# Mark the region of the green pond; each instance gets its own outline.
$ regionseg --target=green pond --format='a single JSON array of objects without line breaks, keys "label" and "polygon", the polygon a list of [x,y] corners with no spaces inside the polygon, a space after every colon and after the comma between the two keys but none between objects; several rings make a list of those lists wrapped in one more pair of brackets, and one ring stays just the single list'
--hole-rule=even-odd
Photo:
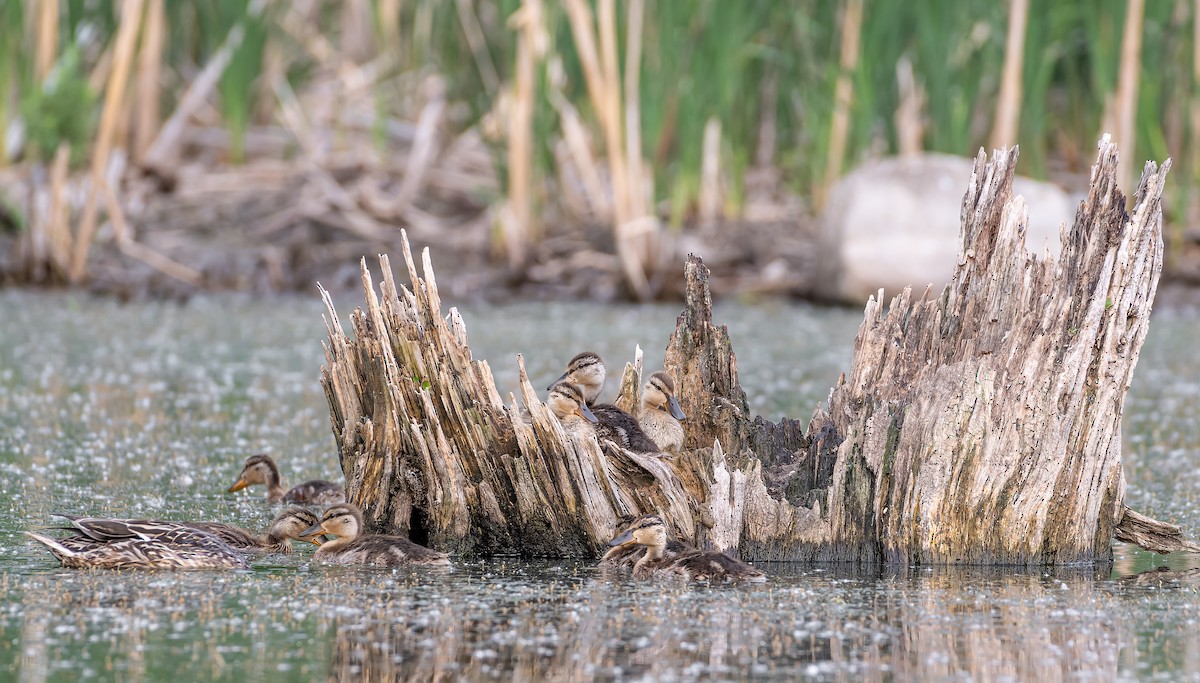
[{"label": "green pond", "polygon": [[[1038,569],[892,568],[863,572],[832,566],[762,564],[770,579],[752,587],[713,587],[629,580],[585,562],[458,559],[449,571],[399,571],[329,567],[311,562],[311,548],[258,559],[244,572],[123,572],[66,570],[22,531],[56,526],[52,512],[224,521],[261,529],[274,514],[260,488],[227,494],[246,455],[265,451],[278,457],[286,482],[341,477],[319,374],[325,330],[319,298],[210,297],[183,304],[117,302],[80,296],[0,291],[0,472],[0,681],[520,680],[727,680],[938,681],[1175,680],[1200,678],[1200,560],[1186,555],[1161,557],[1118,545],[1114,566]],[[1195,356],[1200,313],[1158,311],[1126,405],[1123,454],[1130,506],[1200,534],[1200,374]],[[592,348],[618,368],[641,344],[648,368],[659,367],[678,306],[612,307],[569,303],[462,308],[475,356],[489,360],[502,394],[516,390],[516,354],[523,353],[535,386],[546,386],[573,353]],[[849,362],[860,312],[778,304],[743,306],[719,305],[715,316],[728,325],[752,407],[768,417],[808,417]],[[343,321],[361,296],[335,297]]]}]

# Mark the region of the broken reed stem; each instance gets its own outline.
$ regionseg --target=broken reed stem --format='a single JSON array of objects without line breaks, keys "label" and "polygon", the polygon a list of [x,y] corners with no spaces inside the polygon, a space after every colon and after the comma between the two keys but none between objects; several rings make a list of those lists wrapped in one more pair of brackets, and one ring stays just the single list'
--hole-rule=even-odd
[{"label": "broken reed stem", "polygon": [[503,224],[505,245],[510,267],[519,268],[524,265],[534,230],[532,204],[532,134],[535,90],[536,44],[542,14],[540,0],[523,0],[521,8],[509,21],[518,31],[516,65],[508,133],[508,211]]},{"label": "broken reed stem", "polygon": [[100,126],[93,152],[93,162],[91,172],[91,186],[88,192],[80,225],[75,241],[68,277],[74,284],[82,281],[86,274],[86,261],[98,219],[98,194],[104,181],[104,173],[119,123],[119,117],[142,16],[143,0],[130,0],[123,4],[119,29],[117,34],[113,68],[107,88]]},{"label": "broken reed stem", "polygon": [[35,74],[37,85],[40,88],[56,62],[59,15],[57,1],[44,0],[37,4],[37,40],[35,50]]},{"label": "broken reed stem", "polygon": [[1009,17],[1005,48],[1005,57],[995,119],[989,146],[994,149],[1015,145],[1017,141],[1022,95],[1022,70],[1028,10],[1028,0],[1009,0]]},{"label": "broken reed stem", "polygon": [[134,123],[134,139],[132,149],[135,162],[141,163],[145,157],[158,132],[159,120],[160,78],[166,32],[166,21],[164,0],[150,0],[146,11],[145,26],[139,58],[139,66],[136,84],[136,111]]},{"label": "broken reed stem", "polygon": [[135,241],[132,236],[118,198],[111,187],[102,181],[104,197],[106,202],[106,209],[112,222],[117,244],[121,252],[146,264],[167,275],[197,288],[203,286],[203,275],[198,271],[180,263]]},{"label": "broken reed stem", "polygon": [[[1128,0],[1122,39],[1121,53],[1115,105],[1115,143],[1121,148],[1125,149],[1130,158],[1134,158],[1136,149],[1136,104],[1140,73],[1140,53],[1143,29],[1144,9],[1144,0]],[[1136,171],[1136,165],[1130,164],[1118,175],[1120,187],[1128,196]]]},{"label": "broken reed stem", "polygon": [[814,197],[814,203],[818,208],[822,206],[829,190],[840,175],[849,129],[850,108],[853,100],[853,89],[852,76],[856,68],[859,50],[860,32],[862,20],[863,0],[846,0],[841,33],[840,70],[835,89],[834,111],[830,135],[830,143],[824,180]]},{"label": "broken reed stem", "polygon": [[629,213],[631,218],[639,218],[647,214],[644,190],[644,182],[642,164],[639,95],[639,83],[644,12],[644,0],[629,0],[627,8],[626,54],[624,80],[625,109],[624,113],[625,127],[625,151],[627,159],[629,198]]}]

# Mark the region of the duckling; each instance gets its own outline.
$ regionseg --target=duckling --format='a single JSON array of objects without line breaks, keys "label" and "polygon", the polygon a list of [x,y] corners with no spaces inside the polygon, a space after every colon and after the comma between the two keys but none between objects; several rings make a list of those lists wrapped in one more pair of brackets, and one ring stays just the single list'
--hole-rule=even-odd
[{"label": "duckling", "polygon": [[683,448],[684,431],[680,421],[686,418],[674,393],[674,383],[671,377],[663,371],[652,374],[643,389],[641,408],[638,417],[638,423],[645,434],[663,451],[677,452]]},{"label": "duckling", "polygon": [[231,547],[244,551],[289,554],[293,552],[291,540],[295,539],[320,545],[321,537],[300,539],[300,534],[319,522],[317,515],[304,507],[292,506],[279,513],[265,532],[261,534],[256,534],[236,526],[213,522],[187,522],[186,526],[206,532],[218,537]]},{"label": "duckling", "polygon": [[364,564],[391,567],[414,565],[449,565],[448,556],[415,543],[404,537],[388,535],[360,535],[364,525],[360,509],[353,504],[343,503],[326,509],[319,523],[311,527],[300,535],[304,539],[329,533],[338,537],[324,543],[314,552],[314,559],[333,564]]},{"label": "duckling", "polygon": [[45,545],[65,568],[148,569],[250,569],[246,557],[212,534],[177,523],[148,520],[111,519],[58,515],[68,520],[77,535],[58,539],[27,531],[27,535]]},{"label": "duckling", "polygon": [[345,494],[342,485],[323,480],[313,480],[302,483],[285,492],[278,467],[272,458],[265,454],[257,454],[246,459],[243,469],[236,483],[229,488],[227,492],[235,492],[254,484],[264,484],[268,485],[267,500],[271,503],[283,502],[288,504],[311,505],[329,505],[345,502]]},{"label": "duckling", "polygon": [[694,550],[681,552],[673,556],[666,556],[667,532],[663,519],[656,515],[648,515],[639,519],[636,524],[612,540],[609,546],[641,545],[646,547],[646,554],[634,564],[633,573],[634,578],[645,578],[664,575],[678,575],[688,580],[705,581],[765,581],[765,575],[757,569],[745,563],[718,552]]},{"label": "duckling", "polygon": [[[642,559],[646,552],[646,547],[633,543],[628,543],[611,547],[603,556],[600,563],[601,566],[629,569]],[[664,552],[664,557],[673,557],[681,553],[697,550],[691,545],[673,538],[668,540]],[[618,526],[625,531],[634,529],[650,517],[656,517],[654,512],[636,517],[626,516]]]},{"label": "duckling", "polygon": [[565,381],[578,386],[586,403],[591,409],[596,418],[596,431],[598,438],[610,440],[628,450],[639,452],[660,452],[659,446],[655,442],[648,438],[635,418],[614,405],[595,403],[606,379],[606,368],[600,356],[593,352],[584,352],[575,356],[568,364],[566,371],[550,388]]},{"label": "duckling", "polygon": [[593,423],[597,422],[597,418],[586,404],[580,387],[568,381],[562,380],[550,386],[550,392],[547,398],[547,405],[560,421],[567,427],[575,427],[581,424],[580,419]]},{"label": "duckling", "polygon": [[587,406],[594,405],[604,385],[606,378],[606,367],[599,355],[594,352],[587,351],[578,354],[569,361],[566,371],[546,388],[551,390],[555,384],[567,379],[581,388]]}]

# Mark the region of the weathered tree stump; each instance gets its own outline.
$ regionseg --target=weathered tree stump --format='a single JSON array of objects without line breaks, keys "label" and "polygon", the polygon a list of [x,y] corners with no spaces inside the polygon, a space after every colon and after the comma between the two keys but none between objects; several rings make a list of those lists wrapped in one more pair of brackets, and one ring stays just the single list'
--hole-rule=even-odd
[{"label": "weathered tree stump", "polygon": [[[380,257],[383,280],[378,297],[364,261],[365,308],[352,314],[353,338],[346,337],[327,293],[329,338],[322,374],[350,499],[362,506],[370,525],[453,553],[596,557],[622,516],[657,510],[681,539],[753,560],[837,560],[864,563],[1059,563],[1109,560],[1114,536],[1156,551],[1200,548],[1182,539],[1180,530],[1126,510],[1120,455],[1122,406],[1145,335],[1162,261],[1160,196],[1169,164],[1147,164],[1130,215],[1116,181],[1117,150],[1105,139],[1074,225],[1063,229],[1060,258],[1037,258],[1025,252],[1025,202],[1012,194],[1016,149],[978,156],[962,208],[963,249],[953,280],[938,297],[901,292],[886,308],[872,297],[856,339],[853,364],[806,426],[791,418],[774,423],[750,416],[727,331],[713,323],[706,268],[696,256],[688,259],[686,305],[667,347],[665,364],[685,408],[688,450],[676,456],[632,453],[597,441],[591,430],[567,431],[541,402],[520,364],[520,397],[502,401],[486,362],[472,360],[463,320],[454,308],[444,317],[427,251],[421,278],[404,241],[411,289],[396,286],[387,257]],[[635,406],[641,367],[627,367],[620,401]]]}]

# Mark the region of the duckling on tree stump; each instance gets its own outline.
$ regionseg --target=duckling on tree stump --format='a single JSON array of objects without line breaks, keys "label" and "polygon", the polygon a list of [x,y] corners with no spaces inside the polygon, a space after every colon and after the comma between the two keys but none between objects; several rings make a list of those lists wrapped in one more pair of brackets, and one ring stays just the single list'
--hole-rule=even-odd
[{"label": "duckling on tree stump", "polygon": [[322,375],[350,500],[361,501],[368,526],[462,555],[500,553],[597,558],[627,516],[655,512],[687,543],[753,560],[838,560],[869,564],[1043,564],[1110,561],[1113,537],[1161,552],[1200,547],[1183,539],[1179,529],[1127,510],[1120,459],[1122,406],[1146,332],[1162,262],[1161,197],[1169,163],[1146,165],[1130,213],[1118,187],[1116,147],[1104,139],[1074,226],[1064,227],[1059,258],[1031,256],[1024,247],[1025,204],[1012,190],[1017,149],[978,155],[962,206],[962,253],[951,282],[941,293],[903,291],[885,307],[881,297],[868,300],[851,365],[807,423],[786,418],[775,423],[750,414],[727,329],[714,323],[706,270],[697,256],[686,260],[686,306],[667,345],[664,368],[674,378],[686,420],[684,444],[699,446],[668,459],[619,449],[602,454],[595,438],[565,430],[530,385],[519,356],[520,394],[529,422],[514,395],[502,401],[486,362],[472,359],[463,318],[453,309],[444,317],[428,251],[420,277],[406,242],[403,249],[412,289],[396,286],[387,257],[380,257],[383,281],[378,295],[363,261],[365,307],[352,314],[353,338],[346,335],[327,292],[329,340]]}]

